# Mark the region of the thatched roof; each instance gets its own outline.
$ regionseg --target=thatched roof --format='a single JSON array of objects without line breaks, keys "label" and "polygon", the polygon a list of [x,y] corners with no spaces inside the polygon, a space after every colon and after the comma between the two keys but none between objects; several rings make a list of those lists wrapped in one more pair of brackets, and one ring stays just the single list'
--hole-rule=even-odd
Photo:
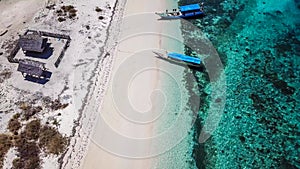
[{"label": "thatched roof", "polygon": [[48,40],[42,37],[38,34],[27,34],[29,35],[24,35],[20,36],[19,42],[19,46],[21,47],[23,51],[28,51],[39,52],[43,52],[47,41]]},{"label": "thatched roof", "polygon": [[17,70],[18,71],[23,72],[21,73],[26,73],[26,74],[40,77],[45,69],[45,63],[40,62],[28,59],[23,59],[25,60],[20,60],[19,63]]}]

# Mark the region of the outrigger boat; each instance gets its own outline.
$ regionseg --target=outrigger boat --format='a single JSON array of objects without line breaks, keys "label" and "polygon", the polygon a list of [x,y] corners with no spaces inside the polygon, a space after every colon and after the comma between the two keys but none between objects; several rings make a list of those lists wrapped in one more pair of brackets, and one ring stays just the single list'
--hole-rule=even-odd
[{"label": "outrigger boat", "polygon": [[171,60],[179,63],[183,63],[188,65],[196,67],[200,67],[201,65],[201,59],[199,58],[194,57],[181,54],[173,52],[169,52],[165,51],[166,52],[162,53],[154,51],[152,52],[156,54],[156,57],[168,60]]},{"label": "outrigger boat", "polygon": [[206,15],[205,14],[204,11],[204,3],[200,3],[202,4],[192,4],[183,6],[179,6],[179,10],[175,9],[172,10],[172,12],[169,12],[167,9],[165,13],[160,13],[156,12],[155,14],[159,15],[161,18],[162,19],[178,19],[182,18],[185,19],[197,17]]}]

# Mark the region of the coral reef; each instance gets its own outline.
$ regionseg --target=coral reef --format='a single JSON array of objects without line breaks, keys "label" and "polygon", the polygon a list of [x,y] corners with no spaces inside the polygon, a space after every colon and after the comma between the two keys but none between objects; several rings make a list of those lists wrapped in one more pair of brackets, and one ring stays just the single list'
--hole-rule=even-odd
[{"label": "coral reef", "polygon": [[[300,16],[300,11],[296,8],[300,1],[287,1],[281,2],[257,0],[253,1],[218,0],[205,2],[206,17],[190,21],[204,32],[214,45],[225,67],[227,88],[226,105],[222,119],[212,138],[203,144],[199,144],[197,139],[205,118],[205,105],[198,112],[199,117],[194,128],[195,132],[195,139],[193,155],[198,168],[300,168],[299,147],[300,143],[299,108],[299,85],[300,80],[299,61],[300,42],[299,37],[299,20],[292,19]],[[204,101],[207,105],[211,99],[205,93],[204,87],[209,83],[204,74],[192,73],[200,79],[201,90],[197,93]],[[194,35],[185,34],[185,40],[200,38]],[[188,3],[200,3],[195,0]],[[187,2],[182,1],[181,5]]]}]

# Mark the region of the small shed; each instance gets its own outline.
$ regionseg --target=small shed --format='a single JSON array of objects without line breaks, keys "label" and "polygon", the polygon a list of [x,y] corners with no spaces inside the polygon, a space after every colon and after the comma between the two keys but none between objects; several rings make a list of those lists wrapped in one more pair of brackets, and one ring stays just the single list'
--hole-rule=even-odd
[{"label": "small shed", "polygon": [[18,71],[20,71],[23,75],[25,75],[23,74],[37,77],[41,78],[45,69],[46,71],[45,65],[46,64],[41,62],[28,59],[22,59],[24,60],[19,60],[19,64],[17,70]]},{"label": "small shed", "polygon": [[47,38],[43,38],[41,35],[37,34],[29,34],[25,35],[21,35],[19,39],[19,46],[21,47],[23,51],[38,52],[40,53],[44,51],[47,42]]}]

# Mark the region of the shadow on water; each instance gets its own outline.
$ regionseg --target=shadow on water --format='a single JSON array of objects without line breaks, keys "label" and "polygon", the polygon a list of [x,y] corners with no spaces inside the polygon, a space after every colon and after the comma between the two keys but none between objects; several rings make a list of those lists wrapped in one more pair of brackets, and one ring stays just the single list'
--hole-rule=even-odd
[{"label": "shadow on water", "polygon": [[52,75],[52,72],[47,71],[43,71],[42,76],[43,77],[45,78],[39,78],[27,75],[25,76],[25,80],[35,83],[42,84],[44,85],[45,84],[49,81]]},{"label": "shadow on water", "polygon": [[42,53],[34,52],[29,52],[29,51],[24,54],[28,57],[31,57],[43,59],[47,59],[53,54],[54,48],[49,46],[51,45],[51,43],[47,43],[45,47],[45,49]]}]

